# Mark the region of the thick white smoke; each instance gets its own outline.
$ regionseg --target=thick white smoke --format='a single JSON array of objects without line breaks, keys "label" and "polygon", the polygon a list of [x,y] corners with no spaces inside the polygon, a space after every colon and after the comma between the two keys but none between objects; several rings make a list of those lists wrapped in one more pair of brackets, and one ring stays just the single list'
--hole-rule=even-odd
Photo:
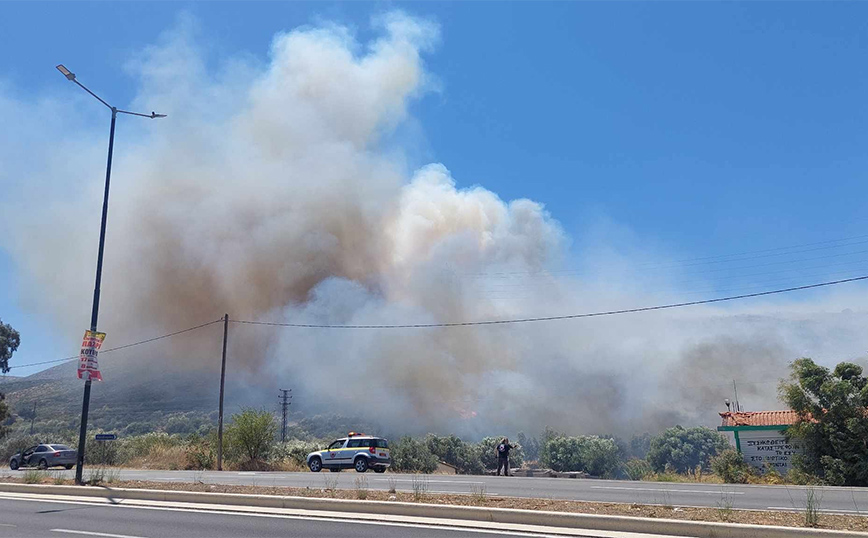
[{"label": "thick white smoke", "polygon": [[[134,108],[168,113],[167,120],[142,122],[120,117],[113,179],[101,325],[115,344],[216,319],[226,312],[236,319],[342,324],[430,323],[562,314],[644,305],[679,297],[675,287],[645,291],[632,284],[633,269],[614,266],[606,283],[557,275],[570,243],[556,221],[537,203],[525,199],[506,202],[484,187],[460,189],[442,163],[407,171],[399,140],[411,103],[431,87],[422,59],[438,42],[437,25],[396,12],[375,19],[382,37],[360,44],[348,29],[337,25],[300,28],[275,37],[267,65],[235,58],[213,67],[195,39],[194,23],[185,20],[129,65],[142,82]],[[832,362],[866,350],[865,314],[826,314],[791,304],[774,308],[753,305],[751,318],[711,309],[534,324],[433,329],[345,330],[232,326],[231,363],[252,392],[271,394],[277,384],[294,386],[304,409],[362,415],[406,431],[434,430],[475,435],[493,431],[538,431],[546,424],[570,431],[608,433],[655,428],[679,421],[713,423],[734,378],[753,380],[740,390],[754,408],[775,406],[775,383],[790,360],[807,353]],[[88,320],[105,147],[105,125],[86,123],[97,107],[87,97],[18,98],[0,91],[0,111],[8,128],[0,130],[0,180],[3,186],[1,246],[11,253],[28,288],[23,293],[29,307],[51,312],[73,348]],[[191,337],[157,350],[133,350],[131,363],[159,371],[214,369],[214,333],[208,339]],[[838,310],[852,301],[839,295],[822,309]]]}]

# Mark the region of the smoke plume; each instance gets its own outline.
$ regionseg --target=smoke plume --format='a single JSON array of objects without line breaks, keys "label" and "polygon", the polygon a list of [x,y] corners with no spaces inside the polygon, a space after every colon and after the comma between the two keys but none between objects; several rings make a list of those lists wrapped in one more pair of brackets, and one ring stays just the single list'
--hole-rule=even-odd
[{"label": "smoke plume", "polygon": [[[108,347],[217,319],[227,311],[233,319],[324,324],[438,323],[574,313],[645,305],[681,297],[675,285],[642,290],[631,267],[590,252],[572,253],[590,265],[603,264],[610,278],[603,282],[559,272],[570,255],[570,239],[542,205],[527,199],[505,201],[484,187],[458,188],[446,164],[432,163],[410,171],[404,151],[411,105],[435,86],[423,58],[434,53],[439,37],[436,23],[393,12],[373,20],[380,37],[361,44],[349,29],[335,24],[299,28],[275,36],[266,63],[242,58],[215,60],[198,43],[195,23],[185,18],[129,64],[141,90],[130,108],[169,114],[158,122],[119,117],[100,328],[109,334]],[[294,386],[297,404],[309,413],[328,411],[374,417],[394,430],[455,432],[471,436],[495,432],[538,431],[547,425],[575,433],[621,433],[687,423],[714,424],[735,379],[744,380],[738,394],[749,408],[776,408],[775,385],[792,359],[807,353],[832,362],[865,352],[865,313],[836,313],[856,299],[836,294],[813,306],[779,302],[545,323],[426,329],[313,329],[231,325],[231,381],[253,401],[272,402],[276,386]],[[22,278],[25,307],[51,314],[73,352],[88,319],[101,197],[106,125],[92,120],[98,106],[86,95],[18,96],[0,85],[0,111],[8,128],[0,130],[0,178],[3,188],[0,246],[10,253]],[[212,371],[219,366],[219,331],[215,327],[128,352],[122,370],[104,360],[110,377]]]}]

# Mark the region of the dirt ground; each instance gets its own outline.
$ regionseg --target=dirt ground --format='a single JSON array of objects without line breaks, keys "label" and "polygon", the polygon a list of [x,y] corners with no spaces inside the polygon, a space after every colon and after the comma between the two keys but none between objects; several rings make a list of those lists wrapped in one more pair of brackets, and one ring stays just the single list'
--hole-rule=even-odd
[{"label": "dirt ground", "polygon": [[[355,489],[344,490],[331,487],[326,479],[322,488],[303,488],[206,484],[199,482],[191,483],[139,481],[122,481],[114,479],[108,470],[101,485],[120,488],[136,488],[164,490],[210,492],[335,498],[340,499],[415,502],[432,504],[506,508],[606,515],[615,515],[686,520],[805,527],[807,516],[805,512],[764,511],[740,510],[725,506],[714,508],[698,508],[539,499],[529,499],[487,495],[483,489],[470,495],[427,493],[427,481],[423,478],[413,485],[413,491],[393,493],[368,489],[365,477],[358,478]],[[868,514],[862,516],[819,514],[815,528],[857,531],[868,531]],[[71,485],[72,481],[50,473],[33,471],[29,476],[18,478],[4,478],[2,482],[60,484]]]}]

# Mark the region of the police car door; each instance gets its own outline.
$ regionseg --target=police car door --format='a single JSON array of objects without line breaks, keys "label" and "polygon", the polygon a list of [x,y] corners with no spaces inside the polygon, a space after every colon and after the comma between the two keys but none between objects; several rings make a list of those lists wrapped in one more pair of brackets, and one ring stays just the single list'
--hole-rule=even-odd
[{"label": "police car door", "polygon": [[361,447],[364,441],[360,439],[351,439],[347,442],[347,449],[343,451],[346,459],[342,460],[342,464],[352,465],[356,455],[359,451],[364,450]]},{"label": "police car door", "polygon": [[327,466],[334,466],[340,464],[340,459],[343,452],[342,448],[345,444],[345,440],[341,439],[333,442],[327,449],[324,459],[323,464]]}]

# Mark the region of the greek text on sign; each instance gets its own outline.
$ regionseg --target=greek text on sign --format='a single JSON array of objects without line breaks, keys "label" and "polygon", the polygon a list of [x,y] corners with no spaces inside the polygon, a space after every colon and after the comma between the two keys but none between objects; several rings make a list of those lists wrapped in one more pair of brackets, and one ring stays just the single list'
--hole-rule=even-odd
[{"label": "greek text on sign", "polygon": [[89,330],[85,332],[81,349],[80,360],[78,371],[78,379],[103,381],[98,366],[98,362],[97,358],[99,350],[105,338],[106,334]]}]

